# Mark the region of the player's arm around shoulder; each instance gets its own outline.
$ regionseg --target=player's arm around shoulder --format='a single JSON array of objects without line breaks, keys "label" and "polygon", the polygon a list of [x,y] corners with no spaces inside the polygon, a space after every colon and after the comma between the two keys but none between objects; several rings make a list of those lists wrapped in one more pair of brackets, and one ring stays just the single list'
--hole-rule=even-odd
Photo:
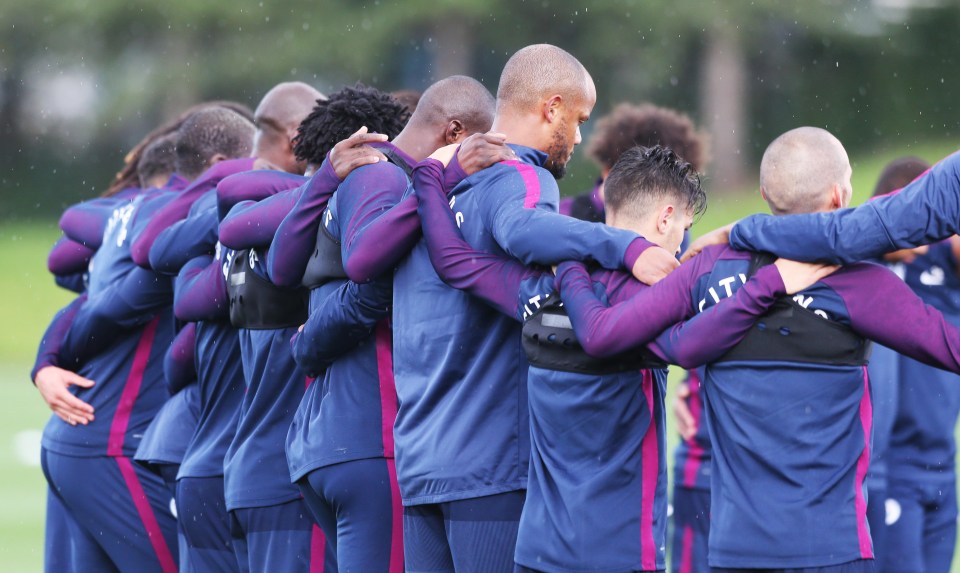
[{"label": "player's arm around shoulder", "polygon": [[938,310],[927,304],[891,270],[873,263],[858,263],[844,267],[822,281],[842,298],[848,312],[851,328],[863,336],[916,360],[946,370],[960,374],[960,332]]}]

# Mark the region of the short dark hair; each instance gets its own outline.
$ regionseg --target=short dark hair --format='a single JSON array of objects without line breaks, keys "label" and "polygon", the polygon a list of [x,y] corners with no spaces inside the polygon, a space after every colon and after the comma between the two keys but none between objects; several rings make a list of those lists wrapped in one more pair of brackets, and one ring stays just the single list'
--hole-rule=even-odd
[{"label": "short dark hair", "polygon": [[115,176],[110,185],[101,196],[108,197],[114,195],[127,188],[139,185],[138,164],[141,156],[146,147],[159,138],[177,131],[184,121],[197,110],[212,106],[221,106],[232,110],[253,122],[253,111],[247,106],[240,103],[224,100],[215,100],[192,106],[177,116],[163,123],[151,131],[138,142],[124,158],[124,166]]},{"label": "short dark hair", "polygon": [[330,94],[327,100],[318,100],[313,110],[302,122],[293,141],[296,159],[318,166],[335,144],[347,138],[361,127],[366,126],[370,132],[385,134],[392,139],[404,128],[410,116],[407,108],[390,95],[374,88],[358,83]]},{"label": "short dark hair", "polygon": [[931,167],[929,163],[919,158],[911,156],[905,156],[893,160],[886,165],[877,182],[873,194],[874,197],[887,194],[904,187],[910,183]]},{"label": "short dark hair", "polygon": [[229,158],[237,158],[247,156],[251,153],[255,128],[252,122],[232,110],[218,106],[205,108],[197,111],[187,118],[179,128],[176,146],[176,171],[182,176],[188,179],[192,179],[200,175],[209,165],[210,159],[219,153]]},{"label": "short dark hair", "polygon": [[626,212],[637,217],[645,216],[653,206],[654,202],[666,196],[676,197],[681,207],[691,210],[696,219],[706,210],[706,195],[701,186],[700,177],[689,162],[683,160],[672,150],[658,145],[651,147],[636,146],[623,152],[611,170],[604,184],[604,201],[608,211]]},{"label": "short dark hair", "polygon": [[137,165],[137,174],[142,188],[146,187],[148,181],[157,177],[167,178],[176,170],[176,150],[177,134],[175,132],[161,137],[149,144],[143,151],[139,158]]},{"label": "short dark hair", "polygon": [[608,114],[598,121],[588,146],[587,152],[602,168],[611,168],[617,161],[623,152],[635,146],[649,147],[659,145],[671,149],[684,160],[690,163],[697,172],[703,171],[708,160],[706,136],[697,131],[692,121],[689,117],[674,110],[649,104],[635,105],[627,103],[620,103]]}]

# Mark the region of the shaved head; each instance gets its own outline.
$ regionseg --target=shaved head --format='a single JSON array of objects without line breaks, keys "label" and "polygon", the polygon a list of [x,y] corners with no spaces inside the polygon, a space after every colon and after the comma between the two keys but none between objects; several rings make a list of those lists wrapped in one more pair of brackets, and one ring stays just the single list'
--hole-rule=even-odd
[{"label": "shaved head", "polygon": [[547,44],[536,44],[524,48],[515,53],[507,62],[501,75],[497,95],[498,110],[510,110],[520,112],[534,111],[543,100],[557,94],[561,95],[564,99],[595,99],[596,94],[592,79],[584,66],[571,54],[555,46]]},{"label": "shaved head", "polygon": [[254,121],[259,130],[270,127],[283,132],[296,129],[303,120],[311,111],[317,99],[326,99],[323,94],[311,86],[302,82],[285,82],[277,85],[265,94],[254,113]]},{"label": "shaved head", "polygon": [[302,82],[285,82],[275,86],[263,97],[254,114],[254,120],[257,130],[254,146],[253,155],[284,171],[301,174],[306,167],[294,157],[292,140],[296,137],[298,126],[311,112],[316,102],[326,99],[324,95],[311,86]]},{"label": "shaved head", "polygon": [[444,126],[451,121],[459,120],[466,131],[472,133],[489,131],[493,119],[496,103],[489,91],[478,81],[467,76],[457,75],[441,80],[431,85],[422,95],[410,120],[411,125]]},{"label": "shaved head", "polygon": [[587,121],[596,102],[596,90],[592,79],[583,65],[572,55],[558,47],[547,44],[536,44],[521,49],[508,60],[501,75],[497,96],[497,114],[493,128],[505,134],[509,140],[544,152],[548,156],[543,166],[558,179],[563,176],[574,149],[582,140],[580,125]]},{"label": "shaved head", "polygon": [[851,168],[847,154],[841,142],[826,130],[813,127],[801,127],[782,134],[768,146],[762,159],[760,173],[761,189],[773,213],[777,215],[815,212],[823,209],[830,202],[835,185],[839,185],[847,195],[845,200],[849,202]]}]

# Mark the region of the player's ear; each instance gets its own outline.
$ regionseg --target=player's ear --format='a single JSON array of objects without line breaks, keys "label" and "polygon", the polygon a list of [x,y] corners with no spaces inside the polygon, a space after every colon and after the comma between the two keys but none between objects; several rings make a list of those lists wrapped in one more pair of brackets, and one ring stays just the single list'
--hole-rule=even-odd
[{"label": "player's ear", "polygon": [[832,187],[831,207],[834,209],[840,209],[845,207],[846,199],[846,193],[844,188],[840,183],[835,183]]},{"label": "player's ear", "polygon": [[543,106],[542,111],[544,119],[547,123],[552,123],[560,118],[560,114],[563,103],[563,99],[560,94],[556,94],[543,101]]},{"label": "player's ear", "polygon": [[453,119],[446,125],[444,133],[444,140],[446,145],[448,145],[461,142],[467,135],[465,127],[461,121],[456,119]]},{"label": "player's ear", "polygon": [[215,153],[209,160],[207,164],[208,168],[223,160],[227,160],[228,158],[227,156],[221,153]]},{"label": "player's ear", "polygon": [[658,231],[662,234],[665,234],[668,230],[672,220],[676,213],[676,208],[672,205],[668,204],[662,208],[659,214],[657,222]]}]

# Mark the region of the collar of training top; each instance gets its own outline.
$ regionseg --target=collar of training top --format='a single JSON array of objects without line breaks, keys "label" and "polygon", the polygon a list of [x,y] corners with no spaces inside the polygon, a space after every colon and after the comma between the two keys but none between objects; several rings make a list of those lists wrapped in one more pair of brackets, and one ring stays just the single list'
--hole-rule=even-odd
[{"label": "collar of training top", "polygon": [[520,160],[520,161],[542,167],[545,163],[548,157],[546,153],[533,148],[517,144],[508,144],[515,152]]}]

